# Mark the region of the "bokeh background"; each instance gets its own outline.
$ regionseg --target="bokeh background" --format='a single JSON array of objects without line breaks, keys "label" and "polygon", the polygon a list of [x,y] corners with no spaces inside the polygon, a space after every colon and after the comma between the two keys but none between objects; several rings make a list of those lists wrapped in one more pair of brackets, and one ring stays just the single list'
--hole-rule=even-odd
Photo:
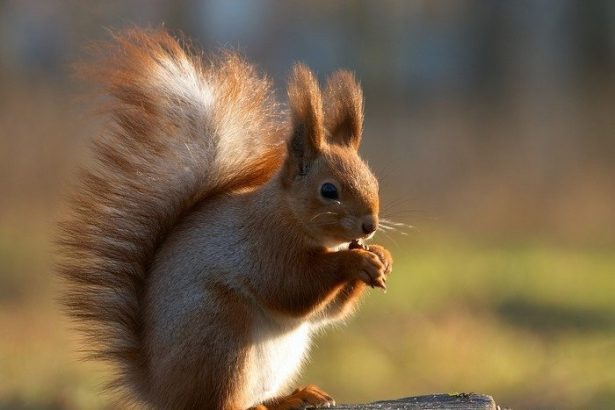
[{"label": "bokeh background", "polygon": [[518,409],[614,408],[615,395],[615,2],[607,0],[509,1],[188,1],[158,0],[89,2],[48,0],[4,0],[0,4],[0,409],[91,409],[112,407],[100,390],[110,372],[105,366],[78,361],[79,340],[54,301],[61,287],[52,272],[54,223],[62,214],[62,201],[78,163],[87,161],[87,142],[100,131],[101,119],[91,115],[92,104],[81,96],[88,88],[72,79],[70,65],[83,56],[86,43],[108,37],[107,29],[141,25],[181,31],[209,51],[227,47],[239,49],[273,77],[283,99],[285,78],[293,61],[305,61],[322,79],[338,66],[353,69],[362,81],[367,102],[363,153],[381,178],[385,218],[412,225],[376,238],[391,249],[397,261],[387,294],[372,290],[359,314],[346,324],[317,338],[313,356],[301,379],[317,383],[341,402],[356,402],[435,392],[479,392],[493,395],[498,403]]}]

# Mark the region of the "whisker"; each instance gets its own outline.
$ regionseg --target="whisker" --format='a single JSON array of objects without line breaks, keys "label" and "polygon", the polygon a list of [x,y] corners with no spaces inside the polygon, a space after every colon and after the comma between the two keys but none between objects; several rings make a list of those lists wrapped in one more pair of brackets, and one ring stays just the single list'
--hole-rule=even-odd
[{"label": "whisker", "polygon": [[388,232],[382,229],[378,228],[377,231],[377,232],[381,232],[383,234],[397,247],[399,246],[397,242]]},{"label": "whisker", "polygon": [[390,233],[394,232],[404,236],[409,236],[405,229],[410,229],[415,230],[416,228],[415,226],[403,223],[390,220],[391,219],[381,218],[379,224],[379,228],[384,232]]},{"label": "whisker", "polygon": [[384,222],[380,221],[379,224],[380,225],[385,226],[383,227],[389,228],[395,230],[402,228],[406,228],[406,226],[397,225],[393,225],[388,222]]},{"label": "whisker", "polygon": [[397,222],[389,219],[383,218],[381,218],[381,221],[387,223],[394,225],[403,225],[403,223]]},{"label": "whisker", "polygon": [[389,231],[390,230],[396,231],[398,230],[394,227],[388,226],[384,224],[380,223],[378,228]]},{"label": "whisker", "polygon": [[408,224],[400,222],[393,221],[389,219],[381,218],[380,221],[385,223],[386,224],[398,227],[405,227],[410,229],[414,229],[417,228],[413,225]]},{"label": "whisker", "polygon": [[309,222],[313,222],[316,218],[325,215],[338,215],[337,213],[329,211],[325,211],[327,212],[324,212],[317,214],[311,218]]},{"label": "whisker", "polygon": [[313,226],[321,226],[334,225],[338,223],[337,221],[326,221],[324,222],[318,222],[310,224]]}]

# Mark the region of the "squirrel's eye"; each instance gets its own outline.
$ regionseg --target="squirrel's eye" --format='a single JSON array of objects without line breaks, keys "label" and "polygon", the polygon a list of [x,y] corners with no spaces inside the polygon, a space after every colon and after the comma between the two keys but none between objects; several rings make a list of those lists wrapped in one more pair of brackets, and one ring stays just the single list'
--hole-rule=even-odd
[{"label": "squirrel's eye", "polygon": [[327,182],[328,183],[324,183],[321,187],[321,194],[323,198],[335,200],[339,197],[337,189],[335,185]]}]

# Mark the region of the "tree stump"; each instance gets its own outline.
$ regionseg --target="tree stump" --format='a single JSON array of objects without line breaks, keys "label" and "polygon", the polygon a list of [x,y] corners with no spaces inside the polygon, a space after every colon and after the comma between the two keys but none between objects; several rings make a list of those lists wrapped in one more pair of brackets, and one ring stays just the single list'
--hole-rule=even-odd
[{"label": "tree stump", "polygon": [[410,397],[394,400],[380,401],[368,404],[341,404],[334,407],[335,410],[440,410],[500,410],[491,396],[471,393],[461,393],[459,394],[438,394]]}]

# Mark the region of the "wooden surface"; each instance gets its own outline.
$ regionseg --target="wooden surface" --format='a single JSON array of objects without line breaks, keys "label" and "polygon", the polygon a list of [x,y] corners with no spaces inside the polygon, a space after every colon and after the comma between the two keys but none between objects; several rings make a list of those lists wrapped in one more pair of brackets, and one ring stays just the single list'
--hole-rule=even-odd
[{"label": "wooden surface", "polygon": [[471,393],[467,394],[461,394],[438,394],[403,398],[396,400],[380,401],[368,404],[356,404],[352,405],[342,404],[336,406],[332,409],[339,410],[366,410],[370,409],[379,410],[442,410],[446,409],[455,410],[499,410],[491,396]]}]

